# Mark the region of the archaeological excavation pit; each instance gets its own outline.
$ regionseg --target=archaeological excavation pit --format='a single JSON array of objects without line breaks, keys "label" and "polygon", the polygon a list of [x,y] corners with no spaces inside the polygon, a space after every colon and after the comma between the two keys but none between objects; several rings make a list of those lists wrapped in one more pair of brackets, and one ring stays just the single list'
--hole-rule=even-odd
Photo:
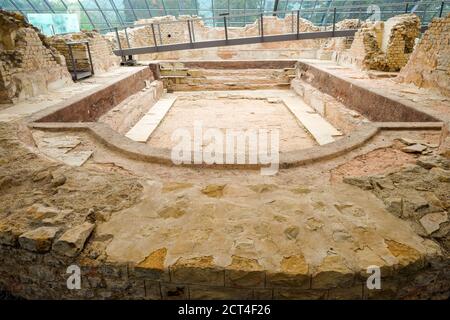
[{"label": "archaeological excavation pit", "polygon": [[[198,17],[151,17],[119,30],[84,31],[44,36],[18,14],[0,10],[3,38],[0,53],[4,51],[0,87],[0,208],[0,291],[13,298],[38,299],[237,299],[241,300],[334,299],[447,299],[450,293],[449,234],[449,132],[450,114],[448,66],[450,17],[445,6],[434,10],[443,17],[432,20],[414,13],[398,14],[377,22],[341,18],[323,25],[292,12],[284,16],[264,15],[242,25],[212,24]],[[68,266],[81,267],[81,287],[74,291],[67,286]],[[375,267],[381,271],[381,289],[368,286],[369,269]],[[90,71],[91,75],[78,79],[73,74]],[[20,54],[28,64],[10,58]],[[236,21],[226,14],[221,23]]]}]

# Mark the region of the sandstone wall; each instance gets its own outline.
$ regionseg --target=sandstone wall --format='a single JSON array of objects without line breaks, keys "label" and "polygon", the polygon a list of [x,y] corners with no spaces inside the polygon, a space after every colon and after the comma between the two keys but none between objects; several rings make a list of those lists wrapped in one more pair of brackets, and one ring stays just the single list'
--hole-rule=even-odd
[{"label": "sandstone wall", "polygon": [[21,14],[11,13],[0,10],[0,104],[5,103],[13,103],[47,92],[48,89],[66,84],[71,82],[71,78],[66,68],[65,59],[55,49],[51,47],[44,35],[40,34],[38,30],[26,22]]},{"label": "sandstone wall", "polygon": [[402,82],[412,83],[419,87],[430,88],[436,88],[443,95],[450,97],[450,13],[444,18],[438,18],[434,19],[421,39],[406,65],[401,71],[399,75],[398,80]]},{"label": "sandstone wall", "polygon": [[414,46],[415,40],[420,35],[420,20],[415,14],[403,14],[389,19],[385,22],[378,22],[374,23],[370,22],[365,23],[362,27],[355,35],[354,40],[351,46],[348,50],[340,51],[338,47],[335,56],[335,60],[342,64],[355,66],[361,69],[387,71],[399,71],[407,62]]},{"label": "sandstone wall", "polygon": [[[104,72],[120,64],[120,57],[118,57],[112,53],[113,47],[112,43],[96,31],[81,31],[83,32],[60,35],[56,35],[50,38],[49,39],[50,44],[60,52],[65,58],[69,70],[73,71],[72,61],[69,54],[69,49],[65,42],[86,40],[89,42],[92,60],[95,73],[99,73]],[[79,44],[72,46],[73,54],[76,61],[77,70],[88,71],[90,68],[88,57],[87,45]]]}]

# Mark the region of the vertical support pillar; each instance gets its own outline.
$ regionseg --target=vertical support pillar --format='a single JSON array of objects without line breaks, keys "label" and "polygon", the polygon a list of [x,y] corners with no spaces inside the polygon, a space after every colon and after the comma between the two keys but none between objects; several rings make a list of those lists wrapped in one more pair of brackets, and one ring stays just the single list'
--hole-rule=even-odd
[{"label": "vertical support pillar", "polygon": [[69,51],[69,55],[71,59],[72,63],[72,71],[73,73],[72,78],[75,82],[76,81],[78,80],[77,73],[76,64],[75,59],[73,55],[72,47],[69,43],[68,45]]},{"label": "vertical support pillar", "polygon": [[92,59],[90,48],[89,42],[87,40],[86,44],[88,52],[88,54],[91,70],[91,75],[94,75],[94,71]]},{"label": "vertical support pillar", "polygon": [[296,29],[297,39],[299,39],[299,34],[300,18],[300,10],[297,10],[297,24]]}]

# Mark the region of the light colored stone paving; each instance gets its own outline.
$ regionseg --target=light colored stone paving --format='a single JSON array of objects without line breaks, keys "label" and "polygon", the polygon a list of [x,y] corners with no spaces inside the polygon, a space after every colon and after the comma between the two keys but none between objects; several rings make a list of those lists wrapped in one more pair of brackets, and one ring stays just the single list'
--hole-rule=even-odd
[{"label": "light colored stone paving", "polygon": [[125,136],[135,141],[140,142],[146,142],[161,122],[167,113],[176,101],[177,97],[170,94],[166,94],[158,100],[155,104],[134,126],[127,132]]},{"label": "light colored stone paving", "polygon": [[35,140],[37,144],[39,149],[47,156],[51,158],[62,162],[68,165],[73,166],[81,166],[92,156],[93,150],[76,150],[77,146],[79,146],[81,142],[78,137],[69,135],[69,136],[60,133],[54,136],[46,136],[41,132],[35,132]]},{"label": "light colored stone paving", "polygon": [[252,91],[242,90],[230,91],[180,92],[173,93],[179,98],[150,138],[147,143],[153,147],[168,148],[172,147],[178,142],[171,139],[172,134],[176,129],[183,128],[187,129],[193,138],[194,127],[195,123],[201,123],[204,130],[211,128],[217,128],[224,133],[228,130],[239,131],[258,129],[278,129],[280,134],[280,152],[311,147],[318,144],[301,124],[297,122],[294,117],[285,106],[282,99],[288,97],[301,100],[292,90],[256,90]]}]

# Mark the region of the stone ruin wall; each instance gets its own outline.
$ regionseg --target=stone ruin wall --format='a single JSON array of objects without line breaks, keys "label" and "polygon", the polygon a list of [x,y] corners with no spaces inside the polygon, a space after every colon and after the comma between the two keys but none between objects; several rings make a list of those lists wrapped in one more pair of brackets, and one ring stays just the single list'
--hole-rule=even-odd
[{"label": "stone ruin wall", "polygon": [[334,59],[341,64],[355,66],[361,69],[385,71],[393,72],[398,71],[406,64],[413,50],[416,38],[420,35],[420,20],[415,14],[403,14],[391,18],[384,22],[365,22],[355,35],[354,40],[350,48],[342,51],[338,48],[334,55]]},{"label": "stone ruin wall", "polygon": [[[56,35],[49,38],[49,43],[64,56],[69,70],[73,71],[72,61],[69,54],[69,49],[65,42],[74,41],[80,41],[87,40],[89,43],[93,66],[95,73],[101,73],[120,65],[120,58],[112,53],[113,48],[113,44],[102,35],[95,31],[82,31],[82,32],[60,35]],[[76,69],[79,71],[90,71],[88,56],[87,46],[83,44],[72,45],[73,54],[76,61]]]},{"label": "stone ruin wall", "polygon": [[[143,61],[148,60],[195,59],[213,60],[218,59],[252,59],[256,56],[260,59],[299,58],[299,57],[314,58],[316,51],[324,40],[303,40],[301,41],[283,42],[282,46],[278,43],[265,43],[242,46],[233,46],[203,49],[166,52],[136,56],[137,60]],[[193,19],[195,41],[219,40],[225,38],[223,27],[208,27],[200,18],[188,16],[181,16],[177,19],[171,15],[149,19],[143,19],[136,21],[136,25],[163,22],[154,26],[157,44],[163,45],[189,42],[189,34],[187,24],[187,19]],[[296,17],[289,16],[284,19],[273,17],[264,17],[264,34],[269,35],[292,33],[296,31]],[[132,47],[153,46],[154,42],[152,30],[150,25],[128,29],[128,39]],[[237,38],[259,36],[259,21],[254,22],[243,27],[228,27],[228,39]],[[300,32],[317,31],[320,29],[307,20],[300,19]],[[119,36],[122,48],[128,48],[125,32],[121,29]],[[116,34],[111,31],[106,37],[117,45]]]},{"label": "stone ruin wall", "polygon": [[51,88],[60,86],[72,82],[71,77],[67,70],[65,60],[55,49],[50,46],[46,38],[34,27],[26,22],[22,15],[1,10],[0,12],[0,104],[14,103],[46,92]]},{"label": "stone ruin wall", "polygon": [[450,13],[445,18],[435,18],[431,23],[428,30],[425,32],[405,67],[401,71],[398,78],[400,82],[412,83],[419,87],[436,89],[445,96],[450,97]]}]

